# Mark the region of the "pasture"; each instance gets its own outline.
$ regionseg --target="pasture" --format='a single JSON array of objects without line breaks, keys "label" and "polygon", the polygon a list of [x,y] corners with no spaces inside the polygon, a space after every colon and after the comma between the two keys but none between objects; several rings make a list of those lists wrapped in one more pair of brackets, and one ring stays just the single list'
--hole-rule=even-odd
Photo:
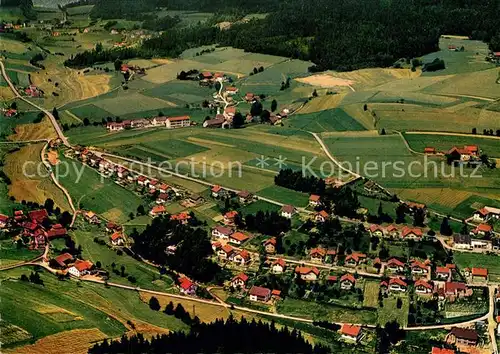
[{"label": "pasture", "polygon": [[366,281],[364,287],[364,291],[363,306],[367,307],[376,308],[378,307],[378,297],[380,289],[380,286],[378,282],[368,281]]},{"label": "pasture", "polygon": [[123,222],[128,220],[128,216],[130,212],[135,213],[138,206],[142,204],[142,200],[137,196],[128,190],[117,185],[109,179],[102,177],[99,173],[75,160],[71,160],[61,157],[62,166],[57,176],[59,180],[68,190],[74,201],[76,207],[82,209],[91,210],[110,220],[117,222]]},{"label": "pasture", "polygon": [[[383,299],[383,307],[378,308],[378,314],[377,323],[382,326],[391,321],[397,321],[402,328],[408,324],[409,302],[408,297],[404,296],[390,296]],[[401,309],[397,307],[397,302],[398,298],[401,299],[402,303]]]},{"label": "pasture", "polygon": [[346,131],[358,131],[367,130],[364,126],[340,108],[337,108],[329,110],[324,110],[319,112],[307,114],[300,114],[294,115],[286,121],[286,126],[290,128],[301,129],[313,132]]},{"label": "pasture", "polygon": [[144,91],[143,94],[147,96],[175,103],[178,105],[193,104],[200,104],[201,102],[211,97],[212,90],[200,86],[197,82],[191,81],[172,81]]},{"label": "pasture", "polygon": [[296,207],[306,207],[309,199],[309,195],[304,193],[299,192],[278,186],[274,185],[258,191],[259,196],[279,201],[279,202],[292,205]]}]

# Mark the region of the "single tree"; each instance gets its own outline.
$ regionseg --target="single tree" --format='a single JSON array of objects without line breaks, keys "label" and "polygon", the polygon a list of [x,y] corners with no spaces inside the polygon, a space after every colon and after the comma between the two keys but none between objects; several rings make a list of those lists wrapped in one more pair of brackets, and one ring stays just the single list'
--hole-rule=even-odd
[{"label": "single tree", "polygon": [[159,311],[161,308],[160,304],[157,298],[153,296],[152,296],[149,301],[149,305],[150,309],[155,311]]},{"label": "single tree", "polygon": [[276,100],[274,98],[271,103],[271,111],[274,112],[276,111],[278,104]]}]

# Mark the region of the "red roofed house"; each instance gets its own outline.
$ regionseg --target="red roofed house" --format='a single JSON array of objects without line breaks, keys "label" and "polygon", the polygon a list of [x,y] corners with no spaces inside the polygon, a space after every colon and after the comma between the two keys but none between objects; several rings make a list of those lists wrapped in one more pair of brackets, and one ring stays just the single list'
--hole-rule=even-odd
[{"label": "red roofed house", "polygon": [[229,242],[239,245],[250,239],[250,236],[245,234],[241,232],[236,232],[229,236]]},{"label": "red roofed house", "polygon": [[224,224],[229,225],[234,225],[235,218],[237,217],[238,213],[237,211],[230,211],[226,213],[225,212],[224,219]]},{"label": "red roofed house", "polygon": [[227,259],[231,260],[235,252],[235,251],[232,246],[225,244],[227,245],[221,246],[217,253],[219,258],[223,259]]},{"label": "red roofed house", "polygon": [[68,269],[68,273],[73,276],[78,277],[88,274],[91,269],[92,269],[93,265],[90,261],[78,260],[74,263],[74,265]]},{"label": "red roofed house", "polygon": [[344,274],[340,279],[340,285],[341,289],[346,290],[351,290],[354,286],[356,282],[356,280],[354,276],[352,274],[348,273],[346,274]]},{"label": "red roofed house", "polygon": [[395,258],[391,258],[387,263],[387,268],[392,272],[403,272],[405,267],[405,264],[397,259]]},{"label": "red roofed house", "polygon": [[158,189],[160,193],[165,194],[167,193],[170,187],[170,186],[164,183],[162,183],[159,187],[158,185]]},{"label": "red roofed house", "polygon": [[346,262],[344,262],[346,266],[354,267],[358,265],[366,260],[366,254],[360,253],[353,253],[351,254],[346,256],[345,261]]},{"label": "red roofed house", "polygon": [[415,282],[415,292],[418,294],[425,295],[432,294],[433,290],[433,285],[428,282],[424,280],[420,279]]},{"label": "red roofed house", "polygon": [[137,179],[137,184],[141,186],[145,186],[149,185],[150,181],[146,176],[140,175]]},{"label": "red roofed house", "polygon": [[472,235],[475,236],[485,237],[490,235],[493,229],[491,225],[483,223],[479,225],[469,233]]},{"label": "red roofed house", "polygon": [[219,225],[211,229],[212,230],[211,235],[216,238],[224,239],[225,240],[229,240],[229,238],[233,233],[234,231],[230,228]]},{"label": "red roofed house", "polygon": [[488,280],[488,269],[484,268],[479,268],[473,267],[472,270],[471,274],[473,278],[473,280],[477,280],[486,281]]},{"label": "red roofed house", "polygon": [[205,79],[211,79],[213,76],[211,72],[202,72],[201,75],[202,78]]},{"label": "red roofed house", "polygon": [[158,206],[154,206],[150,212],[150,216],[154,217],[165,214],[166,212],[166,210],[164,206],[162,205],[156,205]]},{"label": "red roofed house", "polygon": [[49,240],[52,239],[60,237],[63,237],[67,235],[67,230],[59,224],[55,224],[57,225],[53,225],[51,229],[47,231],[47,237]]},{"label": "red roofed house", "polygon": [[402,238],[407,239],[419,240],[422,238],[423,234],[422,230],[419,228],[413,228],[405,226],[404,228],[403,226],[402,232],[401,234]]},{"label": "red roofed house", "polygon": [[304,267],[298,266],[295,268],[295,272],[302,280],[309,281],[315,281],[317,280],[320,273],[318,269],[314,267]]},{"label": "red roofed house", "polygon": [[376,224],[371,224],[369,228],[370,234],[373,236],[380,237],[384,236],[384,230],[381,226]]},{"label": "red roofed house", "polygon": [[112,234],[110,238],[111,238],[111,241],[112,245],[117,246],[121,245],[124,243],[123,236],[121,232],[116,232]]},{"label": "red roofed house", "polygon": [[343,339],[351,341],[358,342],[361,337],[361,335],[362,331],[360,326],[353,325],[347,324],[343,324],[340,330],[340,334]]},{"label": "red roofed house", "polygon": [[427,154],[436,154],[436,149],[433,147],[425,147],[424,149],[424,153]]},{"label": "red roofed house", "polygon": [[178,117],[171,117],[167,118],[166,123],[166,127],[169,129],[180,128],[185,127],[189,127],[191,123],[190,121],[190,117],[188,116],[180,116]]},{"label": "red roofed house", "polygon": [[271,294],[271,290],[267,288],[256,286],[252,286],[252,287],[249,292],[249,299],[252,301],[258,301],[267,302],[270,300]]},{"label": "red roofed house", "polygon": [[309,200],[309,205],[313,207],[316,207],[320,205],[321,203],[321,199],[319,195],[311,194]]},{"label": "red roofed house", "polygon": [[446,280],[444,281],[450,280],[451,276],[451,269],[450,269],[447,267],[438,267],[440,266],[436,267],[436,278],[440,279],[441,280]]},{"label": "red roofed house", "polygon": [[479,337],[476,331],[472,329],[453,327],[447,337],[447,342],[459,345],[474,346],[478,344]]},{"label": "red roofed house", "polygon": [[455,301],[455,299],[469,296],[473,293],[472,289],[469,289],[465,283],[455,282],[446,282],[444,285],[444,296],[450,301]]},{"label": "red roofed house", "polygon": [[211,191],[212,197],[217,198],[220,196],[223,189],[222,187],[218,185],[214,185],[211,189]]},{"label": "red roofed house", "polygon": [[170,219],[173,220],[178,221],[179,223],[184,225],[188,223],[192,216],[185,212],[183,212],[173,215],[172,214]]},{"label": "red roofed house", "polygon": [[239,251],[239,253],[233,257],[233,262],[237,263],[241,266],[243,266],[245,265],[251,261],[251,257],[248,251],[246,250],[241,250],[243,251]]},{"label": "red roofed house", "polygon": [[479,156],[479,147],[476,145],[472,145],[468,146],[464,146],[463,148],[458,148],[455,146],[450,149],[447,153],[452,159],[454,161],[462,161],[462,162],[471,160],[471,158]]},{"label": "red roofed house", "polygon": [[281,209],[281,216],[286,218],[290,219],[295,215],[297,211],[295,207],[291,205],[284,205]]},{"label": "red roofed house", "polygon": [[6,227],[9,220],[9,217],[5,215],[1,214],[0,215],[0,229],[4,228]]},{"label": "red roofed house", "polygon": [[252,93],[246,93],[245,97],[244,97],[247,102],[249,102],[254,101],[255,97],[256,96]]},{"label": "red roofed house", "polygon": [[240,273],[232,279],[231,284],[232,287],[235,288],[245,288],[248,277],[246,274],[242,273]]},{"label": "red roofed house", "polygon": [[389,281],[389,290],[392,291],[402,292],[406,292],[408,286],[406,282],[399,278],[391,278]]},{"label": "red roofed house", "polygon": [[326,249],[325,249],[319,247],[311,249],[310,253],[311,261],[321,263],[324,261],[327,252]]},{"label": "red roofed house", "polygon": [[227,86],[226,91],[228,95],[233,95],[239,92],[239,89],[236,87],[228,87]]},{"label": "red roofed house", "polygon": [[194,295],[196,292],[197,288],[196,284],[186,277],[182,277],[178,279],[179,283],[180,292],[186,295]]},{"label": "red roofed house", "polygon": [[428,265],[419,261],[416,260],[411,263],[411,270],[412,274],[417,275],[423,275],[428,274],[430,270]]},{"label": "red roofed house", "polygon": [[267,254],[274,254],[276,251],[276,247],[277,241],[275,237],[271,237],[273,238],[268,239],[263,242],[263,245]]},{"label": "red roofed house", "polygon": [[491,219],[500,219],[500,208],[495,208],[486,206],[481,209],[476,211],[473,215],[473,219],[476,221],[480,221],[485,222]]},{"label": "red roofed house", "polygon": [[244,190],[237,193],[237,194],[240,203],[247,203],[252,201],[253,199],[253,195],[249,192]]},{"label": "red roofed house", "polygon": [[436,347],[432,347],[432,349],[431,354],[455,354],[455,351],[451,349],[440,348]]},{"label": "red roofed house", "polygon": [[165,204],[168,200],[169,198],[168,194],[164,193],[160,193],[157,198],[156,201],[157,204]]},{"label": "red roofed house", "polygon": [[400,236],[400,232],[398,227],[395,225],[390,225],[386,228],[386,232],[389,237],[391,237],[396,238]]},{"label": "red roofed house", "polygon": [[57,264],[62,268],[66,268],[69,263],[73,260],[73,256],[69,253],[65,253],[58,256],[54,259]]},{"label": "red roofed house", "polygon": [[315,221],[318,223],[323,223],[329,218],[329,214],[324,210],[323,210],[319,212],[315,215]]},{"label": "red roofed house", "polygon": [[280,258],[280,259],[274,261],[271,266],[271,272],[274,274],[280,274],[284,272],[286,265],[285,261],[284,260]]},{"label": "red roofed house", "polygon": [[31,211],[28,213],[30,220],[34,223],[42,224],[47,218],[48,220],[48,214],[46,210],[45,209],[41,209],[39,210]]},{"label": "red roofed house", "polygon": [[236,107],[234,106],[229,106],[225,108],[224,111],[223,115],[228,119],[232,119],[235,116],[236,112]]}]

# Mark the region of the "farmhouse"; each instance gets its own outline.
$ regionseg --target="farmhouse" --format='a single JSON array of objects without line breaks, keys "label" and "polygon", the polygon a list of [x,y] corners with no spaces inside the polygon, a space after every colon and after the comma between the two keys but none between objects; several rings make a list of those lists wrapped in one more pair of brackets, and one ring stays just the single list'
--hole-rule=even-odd
[{"label": "farmhouse", "polygon": [[285,261],[284,260],[280,258],[280,259],[274,261],[271,266],[271,272],[274,274],[280,274],[284,272],[286,265]]},{"label": "farmhouse", "polygon": [[431,354],[455,354],[455,351],[451,349],[440,348],[436,347],[432,347],[432,349]]},{"label": "farmhouse", "polygon": [[484,268],[479,268],[473,267],[471,273],[473,280],[486,281],[488,280],[488,269]]},{"label": "farmhouse", "polygon": [[179,288],[181,293],[187,295],[194,295],[196,292],[197,288],[196,284],[192,282],[189,278],[186,277],[182,277],[178,279],[179,283]]},{"label": "farmhouse", "polygon": [[490,220],[491,219],[500,219],[500,209],[486,206],[481,209],[473,213],[473,220],[476,221],[486,222]]},{"label": "farmhouse", "polygon": [[356,282],[356,280],[354,276],[352,274],[348,273],[346,274],[344,274],[340,279],[340,288],[344,290],[351,290],[354,286]]},{"label": "farmhouse", "polygon": [[456,300],[454,299],[465,297],[472,295],[472,290],[468,288],[466,284],[465,283],[455,282],[446,282],[444,285],[444,294],[445,298],[452,302]]},{"label": "farmhouse", "polygon": [[76,277],[80,277],[89,273],[90,270],[92,269],[93,265],[90,261],[78,260],[77,260],[72,267],[69,268],[68,271],[69,274]]},{"label": "farmhouse", "polygon": [[217,254],[219,258],[223,259],[227,259],[231,260],[235,252],[235,250],[229,245],[225,245],[221,247],[220,248]]},{"label": "farmhouse", "polygon": [[219,116],[214,119],[208,119],[203,122],[203,127],[206,128],[221,128],[224,123],[225,123],[225,120],[223,116],[219,117]]},{"label": "farmhouse", "polygon": [[248,251],[246,250],[241,250],[243,251],[239,251],[239,253],[233,257],[233,261],[241,266],[244,266],[251,261],[251,257]]},{"label": "farmhouse", "polygon": [[346,256],[345,261],[345,265],[347,266],[354,267],[358,265],[363,262],[366,258],[366,254],[360,253],[353,253],[350,255]]},{"label": "farmhouse", "polygon": [[74,259],[72,255],[69,253],[65,253],[55,257],[54,261],[58,264],[58,266],[62,268],[66,268],[73,260]]},{"label": "farmhouse", "polygon": [[389,289],[390,291],[401,292],[406,292],[408,286],[406,282],[399,278],[391,278],[389,281]]},{"label": "farmhouse", "polygon": [[239,245],[251,238],[250,236],[245,234],[241,232],[235,232],[229,236],[229,242]]},{"label": "farmhouse", "polygon": [[1,214],[0,215],[0,228],[4,228],[6,227],[9,220],[9,217],[5,215]]},{"label": "farmhouse", "polygon": [[391,258],[387,263],[387,269],[392,272],[403,272],[405,267],[405,264],[397,259],[395,258]]},{"label": "farmhouse", "polygon": [[350,341],[353,341],[357,343],[360,339],[361,337],[361,327],[355,325],[343,324],[340,330],[340,334],[342,339]]},{"label": "farmhouse", "polygon": [[440,280],[449,280],[451,277],[451,270],[447,267],[438,267],[440,266],[436,267],[436,278]]},{"label": "farmhouse", "polygon": [[211,233],[213,237],[222,239],[227,240],[229,240],[229,238],[234,232],[233,230],[227,227],[221,226],[219,225],[213,228]]},{"label": "farmhouse", "polygon": [[381,226],[376,224],[371,224],[369,228],[370,234],[373,236],[380,237],[384,236],[384,230]]},{"label": "farmhouse", "polygon": [[151,209],[150,214],[151,217],[156,217],[160,215],[164,215],[166,212],[166,210],[164,206],[162,205],[159,205],[155,206]]},{"label": "farmhouse", "polygon": [[436,154],[436,148],[434,147],[425,147],[424,149],[424,153],[427,154]]},{"label": "farmhouse", "polygon": [[178,221],[180,224],[184,225],[188,224],[189,220],[191,219],[191,215],[185,212],[182,212],[177,214],[171,215],[170,220]]},{"label": "farmhouse", "polygon": [[120,131],[125,129],[125,127],[123,123],[113,122],[108,122],[106,125],[106,129],[109,131]]},{"label": "farmhouse", "polygon": [[469,233],[474,236],[485,237],[490,236],[491,233],[493,229],[491,225],[483,223],[479,225]]},{"label": "farmhouse", "polygon": [[221,197],[226,194],[227,194],[225,190],[220,186],[218,185],[214,185],[211,189],[211,193],[212,197],[217,198]]},{"label": "farmhouse", "polygon": [[148,186],[150,182],[149,178],[143,175],[140,175],[137,179],[137,184],[141,186]]},{"label": "farmhouse", "polygon": [[411,273],[414,275],[423,275],[428,274],[430,270],[428,265],[417,260],[414,260],[411,264]]},{"label": "farmhouse", "polygon": [[164,204],[168,201],[169,197],[168,194],[164,193],[160,193],[157,198],[155,202],[157,203],[155,204]]},{"label": "farmhouse", "polygon": [[46,220],[48,219],[48,214],[46,210],[44,209],[39,209],[41,210],[30,211],[28,214],[29,219],[34,223],[41,224]]},{"label": "farmhouse", "polygon": [[52,239],[60,237],[63,237],[67,235],[67,230],[60,224],[55,224],[47,231],[46,235],[49,240]]},{"label": "farmhouse", "polygon": [[423,234],[422,230],[419,228],[413,228],[405,226],[402,230],[401,237],[405,239],[419,240],[422,238]]},{"label": "farmhouse", "polygon": [[249,192],[244,190],[237,193],[237,194],[240,203],[247,203],[253,200],[253,195]]},{"label": "farmhouse", "polygon": [[190,117],[188,116],[182,116],[178,117],[171,117],[167,118],[166,123],[166,127],[169,129],[188,127],[190,126]]},{"label": "farmhouse", "polygon": [[229,95],[233,95],[238,93],[239,91],[239,89],[233,86],[229,87],[226,88],[226,93]]},{"label": "farmhouse", "polygon": [[447,152],[447,156],[449,156],[452,161],[459,161],[464,162],[469,161],[474,158],[479,156],[479,147],[476,145],[471,145],[467,146],[467,145],[462,148],[459,148],[455,146],[453,147]]},{"label": "farmhouse", "polygon": [[235,219],[238,215],[238,212],[236,211],[228,211],[224,216],[224,224],[229,225],[234,225]]},{"label": "farmhouse", "polygon": [[286,218],[290,219],[295,215],[297,211],[295,207],[291,205],[284,205],[281,209],[281,216]]},{"label": "farmhouse", "polygon": [[231,284],[232,287],[235,288],[240,288],[244,289],[248,280],[248,276],[246,274],[242,273],[240,273],[232,279]]},{"label": "farmhouse", "polygon": [[426,295],[431,294],[433,291],[433,285],[428,282],[424,280],[420,279],[415,282],[415,291],[417,294]]},{"label": "farmhouse", "polygon": [[119,246],[123,244],[124,240],[123,241],[123,236],[121,232],[116,232],[112,234],[110,238],[111,240],[112,245],[117,246]]},{"label": "farmhouse", "polygon": [[400,232],[398,227],[395,225],[390,225],[386,228],[386,232],[389,237],[396,238],[400,236]]},{"label": "farmhouse", "polygon": [[302,280],[309,281],[315,281],[317,280],[319,275],[319,271],[317,268],[313,267],[305,267],[297,266],[295,270],[295,272]]},{"label": "farmhouse", "polygon": [[455,248],[460,249],[471,249],[472,247],[472,243],[470,235],[455,234],[453,237],[453,243]]},{"label": "farmhouse", "polygon": [[463,328],[453,327],[447,337],[447,342],[452,344],[461,345],[469,345],[474,346],[477,344],[479,337],[475,330]]},{"label": "farmhouse", "polygon": [[256,286],[252,286],[252,287],[249,292],[249,299],[252,301],[256,301],[267,302],[270,300],[271,294],[271,290],[267,288]]},{"label": "farmhouse", "polygon": [[276,251],[276,246],[277,242],[276,238],[272,237],[273,238],[268,239],[263,242],[263,245],[267,254],[274,254]]},{"label": "farmhouse", "polygon": [[325,249],[318,247],[319,248],[315,248],[311,249],[310,253],[311,261],[321,263],[324,261],[327,252]]},{"label": "farmhouse", "polygon": [[313,207],[316,207],[320,205],[321,204],[320,197],[321,196],[317,195],[311,194],[309,198],[309,205]]},{"label": "farmhouse", "polygon": [[329,215],[325,210],[321,210],[321,211],[315,214],[315,222],[319,223],[323,223],[327,220],[329,219]]}]

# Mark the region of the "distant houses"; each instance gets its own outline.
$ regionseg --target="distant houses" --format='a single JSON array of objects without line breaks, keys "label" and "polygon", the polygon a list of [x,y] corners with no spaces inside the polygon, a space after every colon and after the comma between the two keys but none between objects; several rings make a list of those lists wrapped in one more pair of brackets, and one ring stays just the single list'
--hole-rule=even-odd
[{"label": "distant houses", "polygon": [[176,117],[156,117],[149,119],[125,120],[121,122],[108,122],[106,125],[106,129],[111,132],[124,130],[127,129],[150,128],[164,128],[171,129],[182,128],[191,126],[191,121],[189,116],[180,116]]}]

